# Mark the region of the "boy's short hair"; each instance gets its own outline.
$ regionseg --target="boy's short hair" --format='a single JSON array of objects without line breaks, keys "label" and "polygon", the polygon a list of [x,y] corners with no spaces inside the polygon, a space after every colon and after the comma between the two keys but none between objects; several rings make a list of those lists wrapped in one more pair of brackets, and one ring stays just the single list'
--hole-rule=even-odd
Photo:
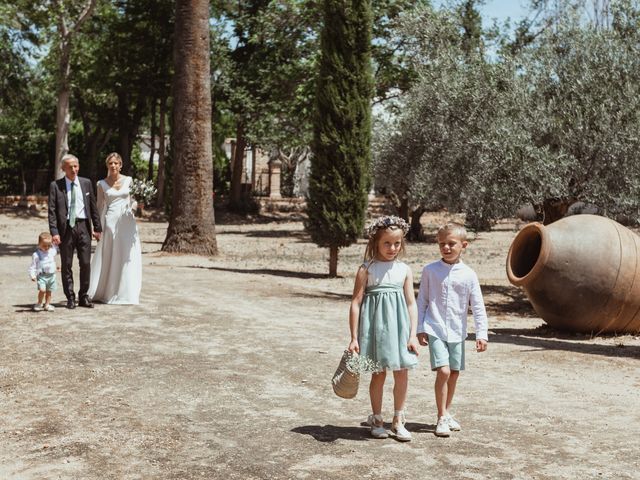
[{"label": "boy's short hair", "polygon": [[441,226],[440,226],[437,232],[437,239],[442,235],[453,234],[458,237],[463,241],[467,241],[467,232],[466,228],[462,224],[455,222],[449,222]]},{"label": "boy's short hair", "polygon": [[39,244],[44,241],[51,242],[52,242],[52,235],[49,233],[51,232],[43,232],[39,234],[38,240],[38,244]]}]

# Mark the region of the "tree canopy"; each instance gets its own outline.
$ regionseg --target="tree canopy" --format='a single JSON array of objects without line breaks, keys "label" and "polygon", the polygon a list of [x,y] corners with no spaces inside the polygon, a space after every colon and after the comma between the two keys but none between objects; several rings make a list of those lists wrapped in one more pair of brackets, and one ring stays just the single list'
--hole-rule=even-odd
[{"label": "tree canopy", "polygon": [[[547,222],[559,217],[574,200],[593,204],[610,217],[638,219],[638,63],[640,3],[636,0],[592,2],[585,0],[529,1],[530,16],[517,23],[512,34],[507,25],[482,26],[479,0],[451,0],[436,8],[427,0],[384,0],[371,2],[370,68],[373,76],[371,102],[376,116],[372,146],[373,168],[362,171],[365,178],[373,174],[373,186],[393,199],[402,216],[411,217],[418,232],[420,215],[428,207],[467,213],[467,222],[477,228],[487,228],[499,217],[512,214],[523,203],[535,204]],[[215,190],[225,195],[239,186],[230,175],[231,163],[221,148],[224,138],[235,138],[238,145],[258,146],[282,162],[286,194],[295,192],[290,180],[299,164],[312,157],[314,115],[321,56],[322,2],[303,0],[210,1],[212,121],[212,157]],[[82,174],[95,178],[105,173],[101,158],[114,149],[121,153],[130,174],[158,182],[158,188],[170,196],[173,174],[171,140],[159,147],[164,163],[159,172],[142,164],[137,145],[143,137],[169,139],[174,135],[167,118],[174,101],[171,90],[175,1],[169,0],[102,0],[74,33],[69,52],[69,148],[81,157]],[[55,171],[55,101],[60,98],[61,18],[70,29],[92,1],[0,0],[0,193],[42,193]]]},{"label": "tree canopy", "polygon": [[576,6],[567,14],[542,22],[539,30],[527,37],[521,29],[511,46],[499,41],[492,46],[487,31],[482,34],[488,48],[470,49],[463,18],[450,11],[427,8],[403,23],[407,38],[413,39],[413,53],[418,79],[414,87],[404,96],[402,114],[377,129],[375,162],[376,184],[420,213],[421,208],[438,206],[467,214],[467,223],[476,228],[489,228],[496,219],[512,215],[523,202],[537,205],[547,222],[558,219],[572,202],[579,201],[596,205],[606,214],[637,219],[640,211],[638,141],[640,84],[638,63],[637,2],[611,2],[611,21],[588,21]]}]

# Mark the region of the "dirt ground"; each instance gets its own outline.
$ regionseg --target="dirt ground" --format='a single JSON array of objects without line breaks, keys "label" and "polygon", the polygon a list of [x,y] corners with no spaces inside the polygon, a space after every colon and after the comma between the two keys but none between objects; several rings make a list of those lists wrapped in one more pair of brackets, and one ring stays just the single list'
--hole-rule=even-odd
[{"label": "dirt ground", "polygon": [[[490,318],[490,343],[487,353],[477,354],[468,338],[467,369],[461,376],[453,410],[464,429],[447,439],[435,437],[434,375],[428,368],[428,351],[423,348],[418,369],[411,373],[407,417],[414,439],[409,443],[371,439],[363,422],[370,410],[366,377],[355,400],[344,400],[333,395],[329,380],[348,341],[347,313],[354,275],[364,248],[364,242],[340,251],[339,279],[327,279],[327,252],[310,243],[299,221],[258,221],[248,224],[218,224],[218,258],[161,254],[159,250],[168,224],[146,218],[139,222],[143,244],[143,288],[140,306],[97,305],[95,309],[64,309],[62,288],[55,294],[56,312],[30,312],[36,291],[26,272],[39,232],[47,228],[44,211],[5,210],[0,213],[0,331],[1,335],[0,386],[0,479],[299,479],[392,478],[509,479],[640,479],[640,336],[594,337],[559,333],[544,327],[518,289],[509,285],[503,268],[508,248],[518,228],[513,222],[503,222],[492,232],[478,235],[464,257],[479,274]],[[409,244],[406,258],[417,280],[422,264],[438,258],[434,243]],[[386,383],[384,411],[387,422],[392,418],[391,378]],[[443,219],[433,215],[423,218],[428,233]]]}]

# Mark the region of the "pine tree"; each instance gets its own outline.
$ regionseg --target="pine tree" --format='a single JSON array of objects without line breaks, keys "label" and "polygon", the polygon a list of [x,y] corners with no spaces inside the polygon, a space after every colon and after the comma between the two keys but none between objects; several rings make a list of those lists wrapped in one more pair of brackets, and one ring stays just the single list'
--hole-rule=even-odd
[{"label": "pine tree", "polygon": [[355,242],[363,231],[370,180],[371,104],[373,85],[371,70],[371,40],[372,18],[370,0],[323,0],[324,22],[321,34],[321,47],[320,70],[316,94],[316,116],[314,122],[313,154],[307,202],[308,219],[305,226],[316,245],[330,248],[329,272],[331,277],[337,275],[338,250]]}]

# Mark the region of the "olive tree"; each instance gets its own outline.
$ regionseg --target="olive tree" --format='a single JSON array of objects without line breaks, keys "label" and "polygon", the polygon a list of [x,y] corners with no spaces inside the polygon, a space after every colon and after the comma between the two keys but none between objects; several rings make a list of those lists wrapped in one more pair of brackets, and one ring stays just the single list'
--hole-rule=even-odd
[{"label": "olive tree", "polygon": [[593,26],[567,25],[544,37],[543,41],[522,56],[527,78],[532,90],[531,110],[547,120],[530,126],[535,144],[549,148],[556,160],[552,174],[558,187],[544,198],[547,221],[552,221],[560,217],[570,204],[577,200],[598,205],[605,214],[613,216],[622,214],[638,218],[640,203],[640,136],[640,60],[637,52],[639,36],[626,36],[622,30],[597,28]]},{"label": "olive tree", "polygon": [[521,203],[537,204],[543,212],[546,224],[561,217],[572,202],[579,200],[600,206],[605,214],[638,217],[639,187],[638,135],[640,104],[640,67],[637,53],[638,37],[634,28],[637,10],[628,6],[614,11],[611,28],[596,27],[570,15],[565,23],[557,23],[518,50],[517,56],[501,55],[491,58],[466,54],[461,46],[455,22],[447,12],[425,9],[420,16],[409,20],[405,25],[413,34],[419,81],[406,97],[404,112],[387,131],[391,138],[376,157],[377,180],[386,172],[383,181],[399,194],[409,194],[414,204],[435,204],[466,213],[468,223],[474,228],[488,228],[495,219],[512,214]]},{"label": "olive tree", "polygon": [[[402,114],[376,138],[375,172],[376,186],[384,188],[403,200],[411,211],[414,237],[419,234],[419,215],[427,208],[438,206],[467,213],[467,222],[474,228],[488,228],[494,219],[513,212],[514,207],[532,194],[534,185],[542,185],[544,180],[537,175],[550,161],[547,149],[533,146],[524,121],[529,92],[517,63],[505,58],[498,61],[488,61],[482,48],[483,42],[476,42],[476,48],[471,48],[467,37],[460,35],[460,17],[453,11],[427,8],[405,22],[406,37],[415,39],[412,46],[419,80],[406,96]],[[528,162],[532,167],[523,171],[520,166]]]}]

